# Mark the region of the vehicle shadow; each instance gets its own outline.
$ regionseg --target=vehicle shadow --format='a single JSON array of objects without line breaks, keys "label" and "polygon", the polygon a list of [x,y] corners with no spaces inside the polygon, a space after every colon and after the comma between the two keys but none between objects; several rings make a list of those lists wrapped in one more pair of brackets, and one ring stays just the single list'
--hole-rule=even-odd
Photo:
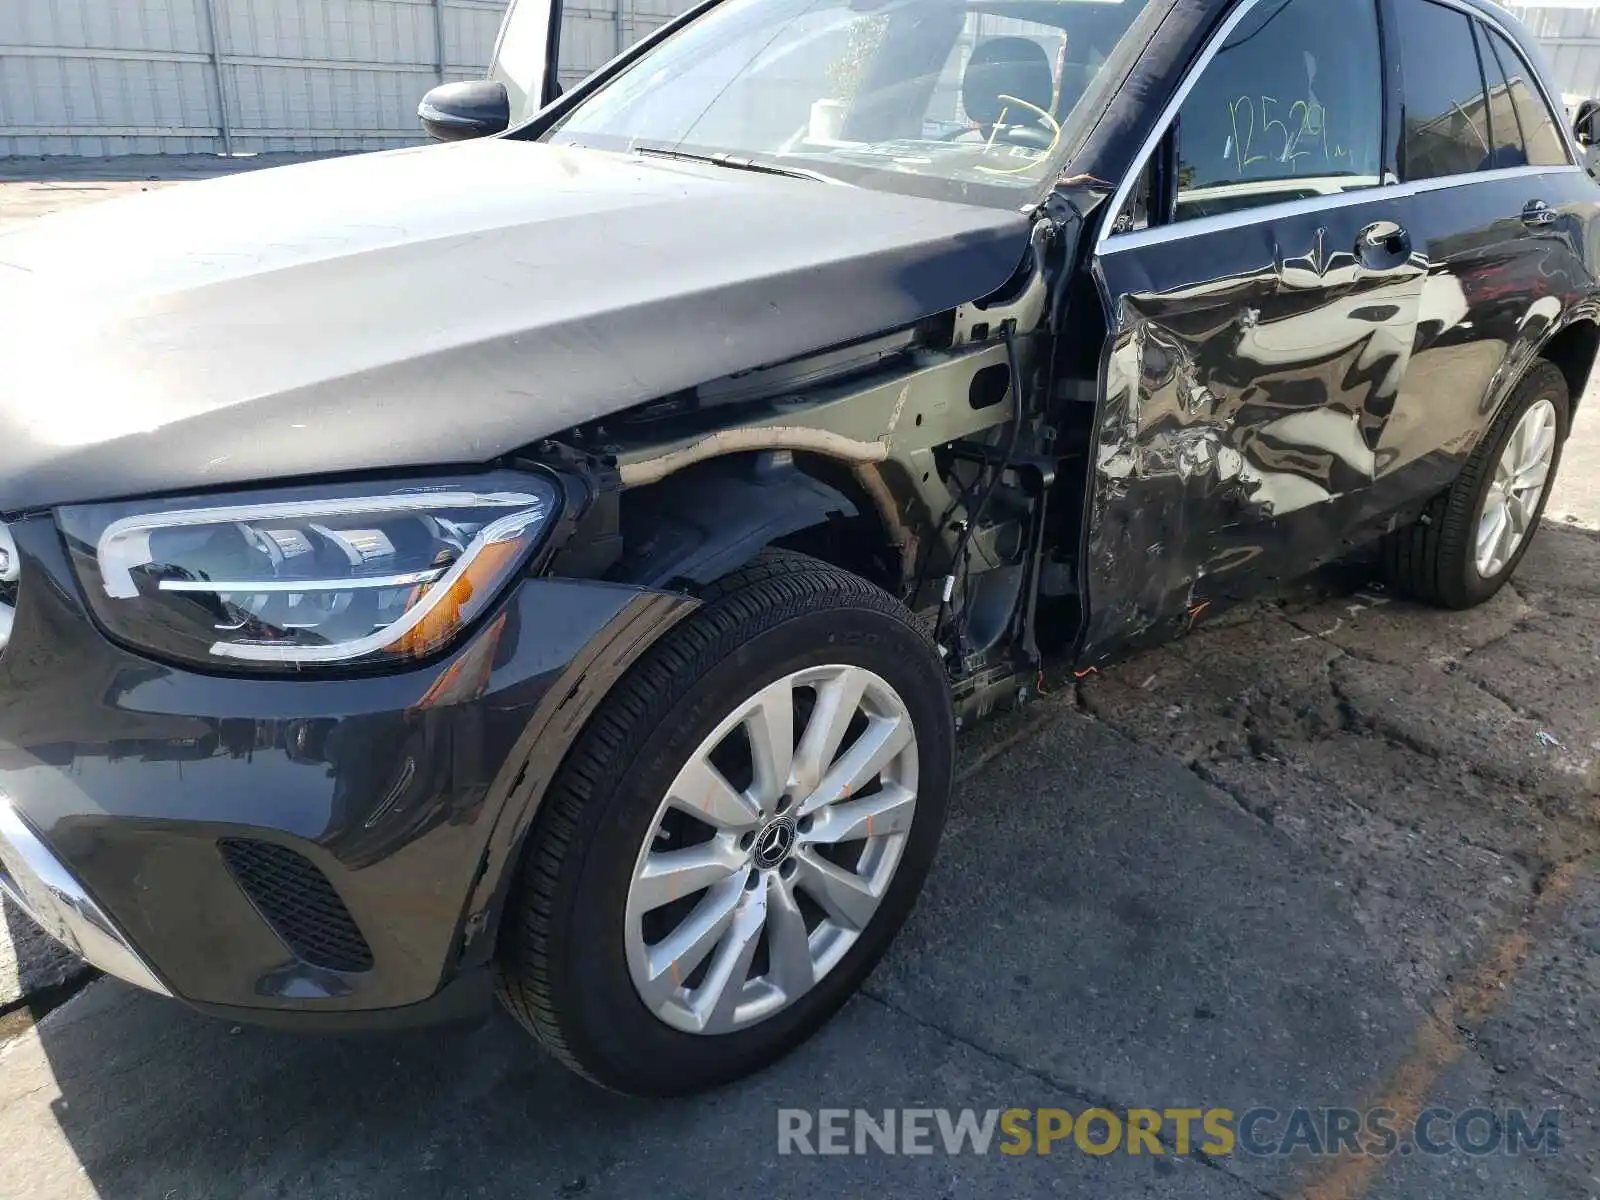
[{"label": "vehicle shadow", "polygon": [[[1501,857],[1462,846],[1502,837],[1502,812],[1465,810],[1458,776],[1423,756],[1375,774],[1375,756],[1410,752],[1346,727],[1313,728],[1308,751],[1283,734],[1265,759],[1249,748],[1255,736],[1281,736],[1259,721],[1239,760],[1211,779],[1175,747],[1279,710],[1301,692],[1324,691],[1332,645],[1303,631],[1333,628],[1331,614],[1312,609],[1296,623],[1269,613],[1142,657],[1103,682],[1127,730],[1149,718],[1151,739],[1085,715],[1070,683],[1022,714],[998,719],[970,742],[936,869],[910,922],[864,991],[817,1037],[767,1073],[707,1096],[661,1103],[611,1096],[566,1071],[499,1013],[476,1026],[336,1039],[228,1026],[106,979],[51,1015],[0,1059],[0,1179],[33,1197],[315,1197],[836,1195],[924,1196],[1131,1195],[1238,1198],[1291,1192],[1306,1168],[1301,1158],[1094,1157],[1061,1146],[1054,1155],[780,1155],[781,1110],[832,1108],[1141,1108],[1359,1105],[1408,1057],[1434,988],[1484,948],[1484,937],[1521,905],[1529,885]],[[1349,598],[1329,601],[1350,627],[1394,631],[1385,653],[1452,619],[1394,602],[1353,615]],[[1276,810],[1257,806],[1242,779],[1279,788]],[[1390,836],[1374,814],[1390,802],[1408,821]],[[1518,624],[1517,598],[1484,619]],[[1530,561],[1533,578],[1572,566]]]},{"label": "vehicle shadow", "polygon": [[1041,714],[999,720],[985,736],[1019,743],[960,789],[939,866],[910,925],[868,987],[825,1031],[770,1071],[712,1095],[664,1103],[608,1095],[562,1068],[500,1013],[477,1026],[338,1039],[227,1025],[104,979],[9,1050],[0,1077],[7,1174],[40,1200],[79,1195],[57,1181],[80,1177],[100,1197],[576,1195],[652,1196],[860,1194],[865,1186],[885,1196],[1103,1194],[1244,1197],[1252,1190],[1229,1174],[1176,1158],[961,1156],[790,1157],[777,1149],[781,1109],[1085,1107],[1092,1096],[1117,1107],[1287,1098],[1304,1090],[1353,1098],[1367,1086],[1367,1063],[1394,1059],[1412,1019],[1336,892],[1305,857],[1184,769],[1071,712],[1061,698],[1053,725],[1028,733]]},{"label": "vehicle shadow", "polygon": [[[544,1196],[691,1197],[718,1195],[859,1195],[864,1164],[853,1159],[785,1156],[778,1152],[779,1112],[785,1108],[860,1107],[873,1112],[920,1103],[1002,1109],[1019,1103],[1071,1107],[1073,1096],[864,997],[853,1001],[821,1035],[777,1067],[733,1088],[687,1100],[655,1102],[615,1096],[592,1086],[537,1050],[512,1020],[497,1013],[480,1024],[422,1033],[331,1038],[285,1034],[212,1021],[109,979],[41,1023],[38,1040],[9,1055],[0,1076],[8,1178],[26,1194],[48,1200],[71,1196],[179,1198]],[[972,1159],[878,1157],[866,1170],[884,1178],[873,1190],[906,1198],[948,1194],[953,1173],[970,1181],[960,1194],[1050,1195],[1066,1181],[1072,1194],[1113,1178],[1175,1181],[1171,1195],[1231,1196],[1223,1177],[1198,1166],[1037,1158],[1019,1165],[992,1153]],[[29,1110],[38,1128],[20,1128],[16,1092],[42,1087],[57,1098]]]},{"label": "vehicle shadow", "polygon": [[43,932],[34,922],[4,896],[0,896],[0,914],[3,918],[3,935],[12,959],[8,962],[0,956],[0,1045],[16,1034],[27,1031],[47,1014],[75,995],[99,974]]}]

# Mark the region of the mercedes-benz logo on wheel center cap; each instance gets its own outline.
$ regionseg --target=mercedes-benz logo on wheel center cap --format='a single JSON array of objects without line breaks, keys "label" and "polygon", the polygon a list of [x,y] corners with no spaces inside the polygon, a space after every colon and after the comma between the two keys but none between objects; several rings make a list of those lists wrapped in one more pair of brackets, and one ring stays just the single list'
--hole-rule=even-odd
[{"label": "mercedes-benz logo on wheel center cap", "polygon": [[755,857],[758,865],[764,868],[770,868],[776,866],[786,858],[794,844],[796,836],[795,826],[791,821],[784,819],[769,825],[758,838]]}]

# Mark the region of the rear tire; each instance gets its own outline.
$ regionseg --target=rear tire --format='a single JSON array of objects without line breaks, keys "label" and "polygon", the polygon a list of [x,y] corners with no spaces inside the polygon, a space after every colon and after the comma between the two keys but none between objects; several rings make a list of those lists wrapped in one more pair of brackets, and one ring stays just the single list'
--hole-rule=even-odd
[{"label": "rear tire", "polygon": [[[1384,576],[1398,589],[1423,602],[1450,609],[1467,609],[1488,601],[1509,580],[1535,536],[1556,477],[1570,425],[1570,397],[1563,373],[1552,364],[1541,359],[1530,368],[1450,489],[1434,499],[1417,523],[1388,536],[1382,548]],[[1546,422],[1547,414],[1553,418],[1554,436],[1541,486],[1535,496],[1530,488],[1508,488],[1503,466],[1514,438]],[[1520,525],[1513,544],[1503,546],[1504,554],[1480,542],[1480,536],[1494,534],[1496,515],[1514,512]]]},{"label": "rear tire", "polygon": [[[944,668],[931,643],[900,603],[864,580],[799,554],[773,550],[705,591],[703,607],[666,634],[612,690],[568,755],[536,818],[500,934],[499,993],[510,1013],[567,1065],[612,1090],[648,1096],[681,1095],[732,1081],[776,1061],[822,1026],[866,978],[908,915],[932,864],[951,788],[954,724]],[[839,918],[812,899],[800,927],[797,897],[829,881],[824,855],[875,881],[872,902]],[[890,753],[895,756],[832,804],[810,774],[836,781]],[[679,890],[673,853],[710,856],[713,883],[696,876]],[[805,733],[818,713],[846,713],[846,686],[835,679],[860,681],[858,706],[807,743]],[[793,742],[794,767],[759,766],[757,735],[774,730],[768,746]],[[826,830],[850,834],[836,845],[810,844]],[[696,960],[684,930],[704,929],[693,944],[710,944]],[[765,715],[781,709],[793,713],[793,730]],[[820,748],[835,727],[841,735],[832,754]],[[651,921],[668,932],[652,940]]]}]

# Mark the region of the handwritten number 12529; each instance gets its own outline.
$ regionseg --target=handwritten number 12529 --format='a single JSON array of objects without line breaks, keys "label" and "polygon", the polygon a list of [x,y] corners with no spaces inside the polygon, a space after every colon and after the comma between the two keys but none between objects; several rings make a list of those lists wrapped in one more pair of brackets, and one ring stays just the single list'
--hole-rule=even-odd
[{"label": "handwritten number 12529", "polygon": [[1231,144],[1236,167],[1242,176],[1254,164],[1271,161],[1284,164],[1294,171],[1301,159],[1313,157],[1319,147],[1325,161],[1348,156],[1348,150],[1328,144],[1327,111],[1321,104],[1300,100],[1290,107],[1287,121],[1274,115],[1281,102],[1274,97],[1262,95],[1259,114],[1253,97],[1242,96],[1228,105],[1232,134]]}]

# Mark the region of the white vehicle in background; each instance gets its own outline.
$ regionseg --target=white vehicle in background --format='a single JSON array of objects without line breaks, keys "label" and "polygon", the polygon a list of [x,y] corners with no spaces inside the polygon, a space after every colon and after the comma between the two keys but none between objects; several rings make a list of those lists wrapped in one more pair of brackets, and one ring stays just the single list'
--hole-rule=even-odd
[{"label": "white vehicle in background", "polygon": [[1582,163],[1590,175],[1600,181],[1600,122],[1595,118],[1600,117],[1600,100],[1565,94],[1563,98],[1582,158]]}]

